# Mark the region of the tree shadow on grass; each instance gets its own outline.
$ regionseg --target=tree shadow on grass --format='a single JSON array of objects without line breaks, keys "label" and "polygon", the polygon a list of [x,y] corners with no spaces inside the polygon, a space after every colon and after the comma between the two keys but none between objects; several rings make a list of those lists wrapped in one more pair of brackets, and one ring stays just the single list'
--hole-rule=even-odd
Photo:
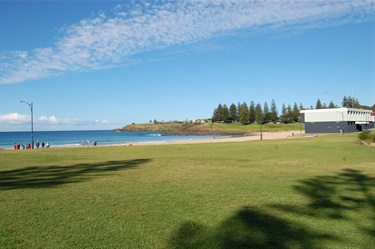
[{"label": "tree shadow on grass", "polygon": [[302,224],[286,220],[271,214],[252,207],[244,207],[234,215],[228,218],[216,227],[211,228],[192,222],[183,223],[176,232],[172,235],[171,242],[172,248],[189,248],[193,249],[200,248],[219,248],[223,249],[236,248],[276,248],[280,249],[289,248],[319,248],[317,241],[335,239],[330,235],[312,231],[307,227]]},{"label": "tree shadow on grass", "polygon": [[294,212],[303,215],[318,216],[337,219],[345,219],[347,211],[355,211],[368,206],[375,210],[375,198],[374,194],[375,186],[375,178],[368,176],[357,170],[350,169],[346,169],[334,176],[322,176],[300,181],[299,185],[294,186],[295,190],[309,199],[309,204],[302,209],[298,206],[282,205],[275,205],[275,207],[290,212]]},{"label": "tree shadow on grass", "polygon": [[216,227],[211,228],[195,222],[188,222],[181,225],[171,236],[170,245],[173,248],[276,248],[322,248],[325,241],[338,241],[343,240],[330,232],[322,233],[316,228],[284,218],[280,215],[280,211],[298,216],[309,216],[326,219],[344,219],[359,227],[363,232],[371,236],[375,236],[375,226],[366,227],[355,223],[361,221],[349,220],[352,213],[359,214],[364,210],[370,210],[371,217],[375,223],[375,200],[374,196],[375,178],[366,175],[359,170],[347,169],[332,176],[320,176],[300,181],[294,188],[301,195],[308,198],[309,202],[305,204],[294,205],[276,204],[267,207],[269,211],[265,209],[246,207],[241,208],[236,214],[226,219]]},{"label": "tree shadow on grass", "polygon": [[[300,181],[298,185],[294,186],[295,190],[299,193],[308,198],[309,202],[307,205],[283,205],[279,204],[271,206],[279,210],[303,216],[307,216],[339,220],[345,220],[349,221],[354,225],[361,228],[365,232],[375,237],[375,178],[367,175],[358,170],[350,169],[346,169],[333,176],[321,176]],[[365,227],[352,217],[353,214],[364,213],[366,211],[370,214],[373,225],[370,227]]]},{"label": "tree shadow on grass", "polygon": [[0,171],[0,190],[7,190],[27,188],[41,188],[54,187],[65,184],[87,181],[104,173],[117,171],[135,168],[139,165],[148,163],[151,159],[136,159],[132,160],[111,161],[96,163],[87,163],[65,166],[35,166],[23,168],[15,170],[4,171]]}]

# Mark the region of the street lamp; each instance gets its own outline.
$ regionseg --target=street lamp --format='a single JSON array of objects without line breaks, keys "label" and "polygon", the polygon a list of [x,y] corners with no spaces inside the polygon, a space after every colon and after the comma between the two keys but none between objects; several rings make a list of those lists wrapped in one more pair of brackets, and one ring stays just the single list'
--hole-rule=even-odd
[{"label": "street lamp", "polygon": [[34,140],[33,125],[33,105],[32,101],[31,103],[29,103],[25,101],[20,101],[20,103],[24,103],[28,105],[29,105],[31,113],[31,130],[32,146],[31,144],[33,150],[34,148]]}]

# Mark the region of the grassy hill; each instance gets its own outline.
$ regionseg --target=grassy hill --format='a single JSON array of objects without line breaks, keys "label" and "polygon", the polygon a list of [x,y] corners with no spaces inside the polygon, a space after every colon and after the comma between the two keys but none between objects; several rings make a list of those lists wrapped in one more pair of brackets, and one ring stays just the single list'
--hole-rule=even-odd
[{"label": "grassy hill", "polygon": [[[187,133],[191,134],[210,133],[239,133],[243,134],[256,132],[260,132],[260,125],[257,124],[243,125],[239,123],[223,124],[225,123],[206,123],[202,124],[184,123],[177,124],[175,123],[171,124],[165,123],[160,124],[134,124],[123,127],[120,131],[167,131],[173,133],[178,133],[182,134]],[[268,124],[262,125],[262,130],[266,132],[288,131],[304,129],[304,124],[296,123],[290,124]]]}]

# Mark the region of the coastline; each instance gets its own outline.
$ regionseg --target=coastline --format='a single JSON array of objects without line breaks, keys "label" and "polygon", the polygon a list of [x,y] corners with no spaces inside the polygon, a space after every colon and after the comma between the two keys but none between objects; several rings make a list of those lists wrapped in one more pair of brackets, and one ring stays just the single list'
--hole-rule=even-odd
[{"label": "coastline", "polygon": [[[212,136],[212,138],[200,138],[197,135],[197,139],[192,138],[188,139],[175,140],[149,141],[144,141],[128,143],[99,144],[96,146],[91,145],[88,147],[100,147],[123,146],[139,146],[162,145],[185,144],[194,144],[217,143],[239,142],[260,141],[260,132],[256,132],[251,134],[237,135],[222,134],[216,136]],[[311,134],[306,135],[303,131],[294,131],[268,132],[262,132],[262,140],[290,139],[315,136]],[[73,145],[52,145],[47,149],[62,148],[83,148],[88,146],[79,145],[78,143]],[[3,148],[7,150],[11,150],[14,148]]]},{"label": "coastline", "polygon": [[[101,145],[102,146],[139,146],[158,145],[181,144],[193,144],[216,143],[239,142],[257,141],[260,140],[260,132],[249,135],[241,135],[243,136],[234,135],[236,136],[230,135],[215,136],[210,139],[197,139],[166,141],[141,142],[121,144]],[[311,137],[315,135],[312,134],[306,135],[304,131],[300,132],[299,130],[297,131],[293,131],[271,132],[262,132],[262,139],[265,140],[288,139],[307,137]]]}]

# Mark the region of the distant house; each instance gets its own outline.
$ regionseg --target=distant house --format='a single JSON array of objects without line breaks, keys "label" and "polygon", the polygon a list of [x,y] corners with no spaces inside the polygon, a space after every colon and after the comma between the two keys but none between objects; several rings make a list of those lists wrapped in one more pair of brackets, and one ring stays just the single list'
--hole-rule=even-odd
[{"label": "distant house", "polygon": [[349,133],[361,131],[369,129],[374,128],[374,116],[371,115],[372,111],[371,110],[367,110],[351,108],[329,108],[327,109],[305,110],[300,110],[301,116],[301,122],[305,123],[305,133],[337,133],[342,132]]}]

